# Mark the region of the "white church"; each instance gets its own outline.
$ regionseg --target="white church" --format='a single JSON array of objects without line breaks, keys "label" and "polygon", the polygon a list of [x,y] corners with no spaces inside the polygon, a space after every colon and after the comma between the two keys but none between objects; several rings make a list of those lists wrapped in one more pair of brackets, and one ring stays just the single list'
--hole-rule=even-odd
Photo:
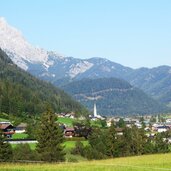
[{"label": "white church", "polygon": [[103,117],[97,114],[97,109],[95,101],[94,103],[94,109],[93,116],[91,116],[92,118],[92,120],[101,119],[103,119]]}]

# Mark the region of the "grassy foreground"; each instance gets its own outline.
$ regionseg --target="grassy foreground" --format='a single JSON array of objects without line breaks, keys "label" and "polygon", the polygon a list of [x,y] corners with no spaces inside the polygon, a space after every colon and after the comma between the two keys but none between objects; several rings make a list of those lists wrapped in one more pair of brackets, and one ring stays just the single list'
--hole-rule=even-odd
[{"label": "grassy foreground", "polygon": [[57,170],[60,171],[81,171],[79,170],[86,171],[136,171],[156,171],[163,170],[171,171],[171,152],[170,154],[166,154],[148,155],[132,157],[120,158],[106,160],[92,161],[88,161],[76,163],[67,163],[55,164],[57,163],[51,164],[42,163],[32,164],[24,164],[6,163],[0,164],[0,170],[7,171],[40,171],[38,170],[45,171]]}]

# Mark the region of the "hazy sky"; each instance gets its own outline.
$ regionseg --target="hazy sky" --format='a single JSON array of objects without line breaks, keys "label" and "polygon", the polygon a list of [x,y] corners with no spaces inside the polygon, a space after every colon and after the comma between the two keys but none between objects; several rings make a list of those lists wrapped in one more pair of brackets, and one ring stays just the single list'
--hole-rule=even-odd
[{"label": "hazy sky", "polygon": [[104,57],[123,65],[136,68],[144,66],[147,67],[153,67],[161,65],[171,65],[171,0],[26,0],[1,0],[0,5],[0,15],[6,19],[8,23],[12,25],[21,31],[25,37],[31,44],[40,46],[48,50],[54,50],[62,54],[79,58]]}]

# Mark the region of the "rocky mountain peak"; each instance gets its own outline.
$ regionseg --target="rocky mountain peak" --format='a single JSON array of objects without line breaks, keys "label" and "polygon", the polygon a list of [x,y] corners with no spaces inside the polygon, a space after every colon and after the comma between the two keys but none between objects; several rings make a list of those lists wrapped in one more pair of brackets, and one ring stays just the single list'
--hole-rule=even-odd
[{"label": "rocky mountain peak", "polygon": [[21,67],[22,68],[26,70],[28,69],[28,67],[26,63],[29,62],[33,63],[34,62],[43,64],[47,64],[46,63],[48,59],[48,55],[46,50],[40,48],[36,48],[26,41],[21,32],[19,31],[15,28],[9,25],[3,17],[0,17],[0,38],[1,36],[0,42],[0,46],[10,57],[13,61],[15,63]]}]

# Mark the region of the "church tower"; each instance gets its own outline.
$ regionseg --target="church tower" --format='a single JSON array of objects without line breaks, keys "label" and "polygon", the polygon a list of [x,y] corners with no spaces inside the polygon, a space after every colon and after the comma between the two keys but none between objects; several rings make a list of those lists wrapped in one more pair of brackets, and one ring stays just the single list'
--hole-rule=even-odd
[{"label": "church tower", "polygon": [[97,117],[97,113],[96,104],[94,101],[94,117]]}]

